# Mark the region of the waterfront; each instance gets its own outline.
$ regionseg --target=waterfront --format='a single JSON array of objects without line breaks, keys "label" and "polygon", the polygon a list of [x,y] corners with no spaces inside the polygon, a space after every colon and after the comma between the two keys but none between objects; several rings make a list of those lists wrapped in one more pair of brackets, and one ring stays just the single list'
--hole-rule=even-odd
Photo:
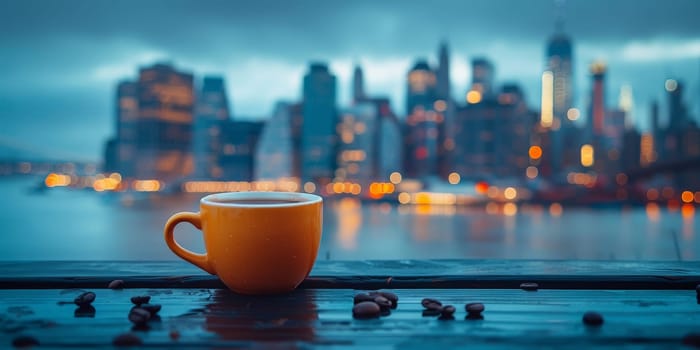
[{"label": "waterfront", "polygon": [[[560,216],[552,216],[545,208],[521,206],[515,215],[490,214],[482,207],[426,206],[403,206],[386,204],[362,203],[352,199],[345,199],[325,203],[324,231],[318,259],[339,260],[376,259],[551,259],[614,260],[696,260],[700,257],[700,230],[697,225],[698,215],[663,209],[650,216],[643,207],[594,209],[565,207]],[[4,194],[0,206],[0,219],[4,240],[0,248],[0,260],[177,260],[162,241],[162,225],[172,213],[184,210],[197,211],[198,194],[167,196],[160,194],[146,195],[141,198],[128,198],[121,194],[74,190],[59,188],[38,191],[32,190],[41,178],[27,177],[0,177],[0,193]],[[202,236],[189,225],[180,225],[176,236],[181,244],[196,251],[203,250]]]}]

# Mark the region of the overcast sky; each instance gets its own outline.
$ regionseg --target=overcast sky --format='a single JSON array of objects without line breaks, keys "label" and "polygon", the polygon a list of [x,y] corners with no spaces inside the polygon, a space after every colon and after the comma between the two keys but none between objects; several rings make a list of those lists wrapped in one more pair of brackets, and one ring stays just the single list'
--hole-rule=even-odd
[{"label": "overcast sky", "polygon": [[[339,106],[346,105],[350,97],[350,79],[355,61],[363,65],[368,93],[391,96],[394,109],[403,113],[406,72],[418,57],[434,62],[440,40],[448,41],[451,53],[452,94],[462,101],[470,79],[468,62],[475,56],[486,56],[494,62],[497,82],[517,82],[524,87],[532,109],[538,109],[540,77],[545,62],[544,51],[547,39],[554,32],[554,0],[354,1],[144,1],[4,0],[0,2],[0,148],[74,159],[99,160],[105,140],[114,132],[114,92],[117,80],[136,77],[138,67],[166,59],[199,78],[206,74],[224,75],[235,117],[266,118],[277,99],[296,100],[300,97],[301,79],[310,61],[327,61],[339,79]],[[573,38],[577,105],[584,108],[590,87],[586,66],[596,58],[608,61],[608,105],[616,105],[620,86],[631,84],[636,106],[634,117],[638,127],[647,128],[648,106],[652,99],[659,99],[665,112],[663,82],[670,77],[686,82],[686,101],[695,115],[699,115],[700,85],[700,0],[578,0],[565,3],[565,31]]]}]

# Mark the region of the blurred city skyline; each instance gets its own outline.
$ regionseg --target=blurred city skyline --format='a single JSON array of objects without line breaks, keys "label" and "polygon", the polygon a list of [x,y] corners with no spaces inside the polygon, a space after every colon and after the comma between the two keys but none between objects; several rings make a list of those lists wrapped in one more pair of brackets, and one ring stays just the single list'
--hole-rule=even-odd
[{"label": "blurred city skyline", "polygon": [[[438,45],[444,40],[450,47],[452,97],[462,101],[471,81],[470,60],[481,55],[493,61],[497,83],[514,82],[523,86],[528,106],[539,107],[541,75],[546,63],[545,46],[555,27],[556,9],[554,0],[523,2],[430,2],[391,2],[373,3],[357,2],[338,4],[299,2],[282,7],[277,3],[176,2],[160,3],[99,3],[73,1],[68,3],[6,2],[0,5],[0,73],[0,145],[12,145],[65,158],[99,160],[103,142],[113,131],[115,87],[119,80],[135,77],[139,67],[165,60],[200,77],[211,73],[225,77],[233,117],[258,119],[269,118],[277,100],[299,100],[303,77],[310,61],[329,61],[330,71],[338,77],[338,106],[347,106],[351,101],[353,65],[363,66],[367,93],[390,97],[392,108],[405,116],[406,74],[417,59],[424,58],[435,64]],[[683,81],[687,87],[686,99],[692,115],[700,116],[700,30],[693,15],[700,12],[700,2],[676,1],[660,4],[655,1],[577,2],[566,2],[564,31],[573,40],[574,106],[584,109],[591,85],[587,67],[595,58],[608,62],[607,100],[614,106],[623,83],[632,86],[636,109],[633,118],[637,127],[648,128],[648,104],[657,99],[666,110],[663,83],[668,77]]]}]

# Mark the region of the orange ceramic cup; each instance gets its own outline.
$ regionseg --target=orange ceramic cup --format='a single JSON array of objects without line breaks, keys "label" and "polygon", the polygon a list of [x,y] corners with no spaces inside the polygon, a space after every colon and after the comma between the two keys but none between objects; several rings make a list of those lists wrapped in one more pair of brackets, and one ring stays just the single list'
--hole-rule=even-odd
[{"label": "orange ceramic cup", "polygon": [[[322,198],[313,194],[274,192],[234,192],[208,195],[200,200],[200,213],[181,212],[170,217],[164,228],[164,237],[169,248],[179,257],[220,278],[227,287],[240,294],[278,294],[292,291],[307,277],[315,262],[322,232]],[[180,222],[188,222],[203,232],[206,254],[198,254],[185,249],[176,242],[173,235],[175,227]]]}]

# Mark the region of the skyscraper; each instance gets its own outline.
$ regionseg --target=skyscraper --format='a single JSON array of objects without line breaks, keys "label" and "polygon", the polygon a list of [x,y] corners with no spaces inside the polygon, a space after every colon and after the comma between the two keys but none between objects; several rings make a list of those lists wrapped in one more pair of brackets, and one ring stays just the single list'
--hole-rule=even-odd
[{"label": "skyscraper", "polygon": [[152,178],[167,180],[177,178],[188,174],[193,170],[192,148],[192,137],[194,98],[193,89],[193,78],[192,74],[177,71],[174,67],[166,64],[156,64],[152,66],[140,69],[138,84],[138,119],[136,123],[136,146],[138,150],[135,156],[134,167],[134,176],[140,178]]},{"label": "skyscraper", "polygon": [[354,69],[353,76],[353,102],[356,103],[361,101],[365,99],[366,95],[364,89],[364,81],[362,68],[357,64]]},{"label": "skyscraper", "polygon": [[133,162],[136,151],[136,123],[138,119],[138,84],[132,81],[123,81],[118,84],[117,89],[115,108],[115,124],[116,136],[109,141],[107,147],[105,161],[105,170],[119,172],[126,175],[134,173]]},{"label": "skyscraper", "polygon": [[480,93],[483,98],[488,97],[492,97],[494,93],[493,89],[494,83],[494,68],[491,62],[487,58],[479,57],[472,60],[472,80],[471,91],[476,91]]},{"label": "skyscraper", "polygon": [[573,96],[572,85],[572,45],[570,39],[562,32],[563,23],[558,22],[557,29],[555,33],[548,42],[547,47],[547,66],[546,70],[552,72],[553,80],[553,111],[554,117],[563,123],[568,123],[567,112],[572,106]]},{"label": "skyscraper", "polygon": [[291,104],[286,102],[278,102],[275,107],[271,117],[263,128],[258,145],[256,154],[255,175],[255,179],[264,180],[274,180],[282,178],[289,178],[294,176],[293,170],[294,152],[292,137],[292,121]]},{"label": "skyscraper", "polygon": [[605,82],[606,66],[604,62],[597,61],[590,65],[590,70],[593,80],[593,84],[591,101],[588,124],[588,132],[590,133],[590,137],[594,138],[602,135],[604,131],[605,121],[605,111],[606,107],[605,98]]},{"label": "skyscraper", "polygon": [[229,105],[224,82],[222,77],[209,76],[204,78],[202,86],[197,98],[195,111],[194,134],[193,147],[195,162],[195,171],[196,175],[208,178],[219,178],[222,174],[217,157],[216,150],[221,148],[222,126],[222,122],[230,120]]},{"label": "skyscraper", "polygon": [[[424,60],[419,60],[407,74],[407,90],[406,107],[407,115],[404,130],[404,167],[409,177],[422,177],[436,174],[438,169],[438,151],[440,130],[444,119],[442,112],[436,112],[437,90],[435,73]],[[445,110],[443,105],[440,110]]]},{"label": "skyscraper", "polygon": [[447,44],[446,42],[442,42],[440,46],[438,56],[438,67],[436,72],[437,88],[437,97],[447,102],[450,100],[450,92],[449,61],[449,54]]},{"label": "skyscraper", "polygon": [[303,89],[303,114],[304,122],[302,128],[301,148],[302,158],[302,166],[301,171],[302,183],[313,181],[321,184],[330,181],[334,174],[336,161],[337,139],[336,129],[337,123],[336,98],[336,77],[329,72],[327,65],[320,63],[312,63],[308,73],[304,76]]},{"label": "skyscraper", "polygon": [[436,77],[434,72],[425,60],[418,60],[408,73],[407,80],[406,114],[409,115],[418,109],[427,110],[432,108],[437,96]]},{"label": "skyscraper", "polygon": [[121,172],[125,178],[155,179],[167,181],[180,178],[193,172],[192,144],[193,112],[194,105],[193,80],[192,74],[178,71],[170,65],[162,63],[140,68],[138,82],[124,81],[117,86],[117,104],[116,108],[117,136],[108,142],[107,167]]},{"label": "skyscraper", "polygon": [[253,180],[256,167],[255,160],[255,156],[257,152],[257,146],[264,123],[257,121],[235,121],[229,120],[222,122],[222,128],[221,147],[218,151],[218,164],[221,169],[221,178],[226,180],[243,181],[248,181]]},{"label": "skyscraper", "polygon": [[434,103],[435,111],[444,115],[443,122],[438,125],[438,173],[442,176],[446,178],[453,168],[451,152],[454,146],[453,133],[454,110],[455,110],[454,102],[451,96],[451,88],[449,72],[449,53],[446,41],[442,42],[439,48],[438,57],[438,67],[436,72],[437,88],[437,96],[438,100]]}]

